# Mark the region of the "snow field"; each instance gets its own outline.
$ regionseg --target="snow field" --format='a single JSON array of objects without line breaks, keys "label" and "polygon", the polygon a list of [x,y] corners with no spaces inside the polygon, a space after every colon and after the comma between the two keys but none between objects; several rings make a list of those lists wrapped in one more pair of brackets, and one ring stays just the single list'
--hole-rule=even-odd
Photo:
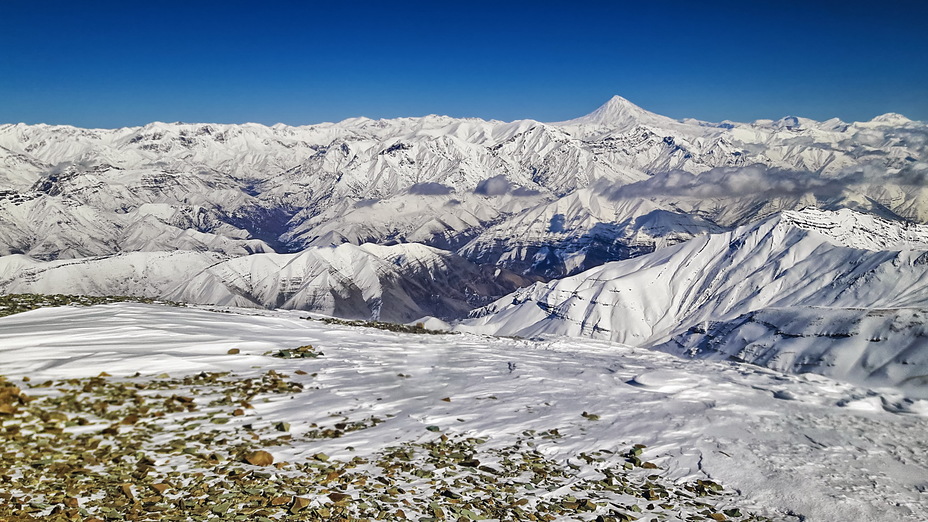
[{"label": "snow field", "polygon": [[[267,445],[276,462],[319,464],[319,453],[336,462],[384,459],[399,447],[424,456],[411,459],[438,474],[428,479],[449,484],[470,474],[445,477],[434,464],[447,457],[461,470],[466,467],[436,446],[444,435],[490,467],[527,452],[564,475],[530,494],[530,507],[574,505],[581,520],[609,514],[607,500],[591,499],[599,507],[583,512],[580,500],[593,498],[604,469],[623,469],[626,452],[636,444],[646,445],[639,459],[661,467],[659,485],[670,490],[705,479],[726,487],[719,509],[737,508],[782,520],[892,520],[928,518],[925,401],[907,399],[896,392],[861,388],[813,375],[794,376],[744,364],[683,360],[672,356],[604,341],[556,339],[534,341],[465,335],[421,336],[306,321],[293,312],[266,312],[256,315],[132,304],[118,304],[92,307],[41,309],[0,319],[0,373],[14,382],[27,375],[32,383],[109,374],[112,380],[129,382],[138,371],[150,382],[165,372],[175,379],[202,373],[228,372],[237,379],[260,379],[271,370],[302,386],[304,392],[275,394],[253,402],[241,415],[222,414],[223,424],[205,423],[185,433],[192,441],[216,428],[230,440],[248,424],[262,439],[273,440],[283,422],[294,442]],[[264,355],[308,344],[323,355],[315,358],[282,359]],[[334,439],[308,436],[332,423],[367,423]],[[656,516],[709,516],[680,502],[676,511],[655,506]],[[396,474],[410,487],[419,482],[400,467]],[[519,496],[532,489],[512,477]],[[333,499],[316,501],[305,509],[323,509]],[[601,494],[618,502],[622,494],[608,490]],[[381,471],[401,466],[399,457]],[[281,476],[304,468],[278,470]]]}]

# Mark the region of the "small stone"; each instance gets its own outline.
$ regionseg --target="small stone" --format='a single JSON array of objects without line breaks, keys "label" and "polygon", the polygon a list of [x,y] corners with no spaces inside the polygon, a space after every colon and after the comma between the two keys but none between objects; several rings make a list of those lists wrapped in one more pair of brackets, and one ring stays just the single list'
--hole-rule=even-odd
[{"label": "small stone", "polygon": [[336,503],[344,502],[351,499],[351,495],[340,493],[334,492],[327,495],[331,500]]},{"label": "small stone", "polygon": [[210,509],[211,512],[217,515],[224,515],[232,506],[231,502],[221,503],[213,506]]},{"label": "small stone", "polygon": [[293,503],[290,509],[290,513],[294,514],[304,509],[309,506],[311,501],[309,499],[301,497],[296,497],[293,499]]},{"label": "small stone", "polygon": [[257,466],[268,466],[273,464],[274,460],[273,456],[267,451],[260,450],[249,454],[245,456],[244,460],[248,463]]}]

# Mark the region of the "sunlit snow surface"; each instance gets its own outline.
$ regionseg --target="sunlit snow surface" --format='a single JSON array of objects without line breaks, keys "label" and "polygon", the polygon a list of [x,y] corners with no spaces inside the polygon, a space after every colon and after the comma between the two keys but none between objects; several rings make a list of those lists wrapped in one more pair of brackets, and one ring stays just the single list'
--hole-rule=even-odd
[{"label": "sunlit snow surface", "polygon": [[[257,413],[230,422],[262,425],[286,420],[295,434],[308,429],[307,420],[337,412],[356,418],[394,415],[382,424],[335,439],[274,450],[284,458],[298,459],[322,450],[336,459],[370,454],[391,444],[427,437],[426,426],[439,426],[444,433],[490,437],[491,444],[510,444],[522,431],[558,429],[565,438],[538,442],[540,451],[558,459],[597,449],[621,449],[638,442],[648,446],[644,457],[664,467],[671,479],[711,478],[743,494],[746,506],[783,520],[928,520],[928,402],[908,399],[887,390],[870,390],[811,375],[789,375],[749,365],[680,359],[666,354],[603,341],[573,340],[530,341],[465,335],[436,336],[403,334],[303,320],[294,312],[246,316],[198,309],[119,304],[84,308],[71,307],[37,310],[0,319],[0,373],[14,379],[27,375],[34,380],[92,376],[104,371],[118,378],[136,373],[186,375],[202,371],[231,371],[240,376],[254,376],[270,370],[308,373],[291,377],[321,389],[256,405]],[[317,359],[282,360],[264,356],[265,352],[311,344],[325,354]],[[601,420],[589,421],[581,412],[597,413]],[[227,355],[229,348],[240,348],[241,354]]]}]

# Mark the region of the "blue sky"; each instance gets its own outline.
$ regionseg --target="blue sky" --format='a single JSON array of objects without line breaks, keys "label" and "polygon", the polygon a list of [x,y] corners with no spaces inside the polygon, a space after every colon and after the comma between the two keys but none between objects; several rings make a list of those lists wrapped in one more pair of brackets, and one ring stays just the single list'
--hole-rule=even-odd
[{"label": "blue sky", "polygon": [[616,93],[653,112],[679,118],[746,121],[792,115],[823,119],[866,120],[888,111],[928,121],[928,8],[917,2],[794,1],[684,2],[481,2],[390,2],[98,1],[5,0],[0,11],[0,123],[47,123],[97,127],[138,125],[153,121],[307,124],[359,116],[376,118],[441,114],[510,120],[524,118],[555,122],[588,113]]}]

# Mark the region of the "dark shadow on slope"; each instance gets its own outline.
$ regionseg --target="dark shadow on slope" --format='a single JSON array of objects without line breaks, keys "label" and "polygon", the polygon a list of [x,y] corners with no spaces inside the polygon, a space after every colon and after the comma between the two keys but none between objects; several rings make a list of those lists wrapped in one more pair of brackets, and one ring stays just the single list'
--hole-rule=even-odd
[{"label": "dark shadow on slope", "polygon": [[302,250],[298,246],[282,242],[280,238],[288,229],[288,224],[297,211],[283,207],[275,207],[269,208],[258,206],[244,208],[238,209],[233,213],[225,215],[224,221],[238,228],[246,230],[255,238],[265,242],[278,253],[292,253]]},{"label": "dark shadow on slope", "polygon": [[[539,241],[535,243],[498,241],[495,246],[470,256],[469,260],[482,264],[493,264],[507,268],[527,278],[537,280],[547,280],[569,276],[609,262],[628,259],[654,252],[657,239],[669,245],[685,241],[696,235],[720,232],[726,230],[711,221],[698,216],[659,209],[619,223],[600,222],[581,234],[546,243]],[[551,226],[556,228],[560,226],[559,213],[551,221]]]}]

